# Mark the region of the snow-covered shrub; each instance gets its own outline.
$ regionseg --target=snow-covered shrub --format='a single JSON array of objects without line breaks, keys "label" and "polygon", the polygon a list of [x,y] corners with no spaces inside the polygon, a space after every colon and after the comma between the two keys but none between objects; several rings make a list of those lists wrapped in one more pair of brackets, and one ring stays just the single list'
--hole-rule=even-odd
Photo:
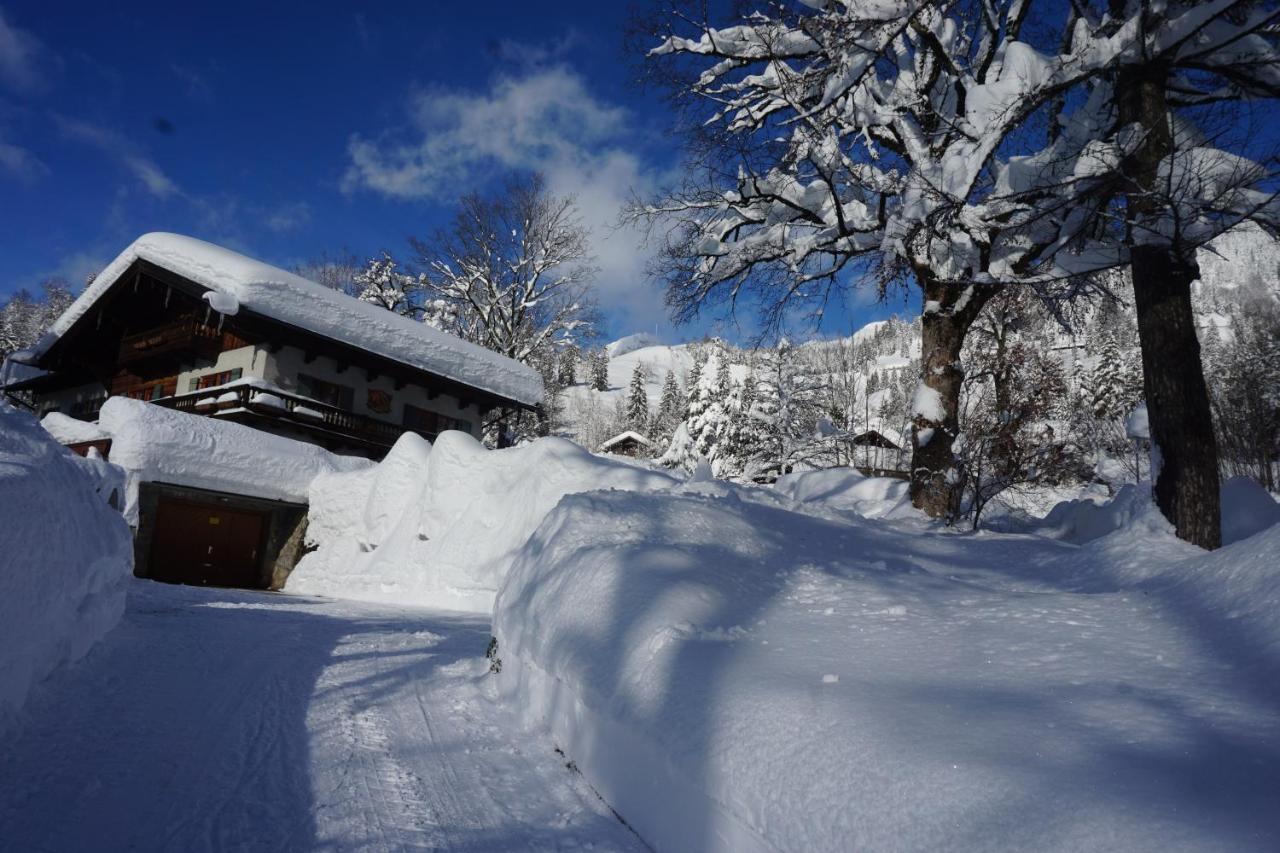
[{"label": "snow-covered shrub", "polygon": [[565,494],[598,489],[651,490],[674,485],[672,477],[619,461],[596,457],[566,439],[544,438],[516,448],[489,450],[465,433],[443,432],[433,448],[419,437],[406,434],[374,471],[316,477],[311,489],[308,540],[317,549],[305,556],[289,578],[286,591],[488,612],[507,569],[541,521]]},{"label": "snow-covered shrub", "polygon": [[61,665],[80,659],[115,624],[123,613],[127,580],[132,570],[132,539],[120,513],[107,504],[115,488],[98,489],[112,478],[94,478],[89,469],[106,463],[78,459],[58,444],[31,418],[0,400],[0,591],[0,728],[22,707],[32,686]]}]

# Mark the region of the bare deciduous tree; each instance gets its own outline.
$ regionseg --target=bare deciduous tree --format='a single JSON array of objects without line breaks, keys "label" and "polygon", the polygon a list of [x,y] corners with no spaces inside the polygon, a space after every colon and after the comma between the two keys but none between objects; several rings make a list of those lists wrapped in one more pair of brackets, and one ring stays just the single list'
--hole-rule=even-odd
[{"label": "bare deciduous tree", "polygon": [[427,296],[458,306],[459,329],[464,337],[519,361],[528,362],[533,354],[559,344],[574,343],[590,333],[594,313],[589,291],[595,275],[588,243],[588,233],[579,220],[574,198],[551,196],[541,176],[510,180],[502,192],[489,196],[472,194],[462,198],[451,229],[438,231],[432,240],[412,239]]}]

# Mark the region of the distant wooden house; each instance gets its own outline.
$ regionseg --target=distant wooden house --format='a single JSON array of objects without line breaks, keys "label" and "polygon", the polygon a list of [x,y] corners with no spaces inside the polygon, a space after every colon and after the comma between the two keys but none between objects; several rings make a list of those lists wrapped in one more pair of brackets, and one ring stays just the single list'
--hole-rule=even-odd
[{"label": "distant wooden house", "polygon": [[878,448],[896,450],[902,449],[899,444],[878,430],[868,430],[848,438],[848,442],[853,446]]},{"label": "distant wooden house", "polygon": [[902,450],[902,439],[895,431],[870,429],[845,439],[851,447],[851,457],[857,470],[868,476],[886,476],[906,479],[907,472],[901,469]]},{"label": "distant wooden house", "polygon": [[599,450],[606,453],[636,458],[653,456],[656,450],[655,445],[647,438],[634,431],[626,431],[607,440],[601,444]]}]

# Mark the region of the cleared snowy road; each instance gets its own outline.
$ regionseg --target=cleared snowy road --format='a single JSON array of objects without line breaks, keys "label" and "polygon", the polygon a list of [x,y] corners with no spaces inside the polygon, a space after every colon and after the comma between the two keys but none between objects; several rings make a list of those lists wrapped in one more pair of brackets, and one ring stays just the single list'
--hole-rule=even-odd
[{"label": "cleared snowy road", "polygon": [[55,675],[31,698],[21,730],[0,746],[0,849],[30,851],[195,850],[641,850],[643,846],[555,753],[551,744],[517,733],[500,707],[486,700],[483,653],[490,631],[483,618],[286,596],[173,587],[139,581],[132,586],[125,619],[86,660]]}]

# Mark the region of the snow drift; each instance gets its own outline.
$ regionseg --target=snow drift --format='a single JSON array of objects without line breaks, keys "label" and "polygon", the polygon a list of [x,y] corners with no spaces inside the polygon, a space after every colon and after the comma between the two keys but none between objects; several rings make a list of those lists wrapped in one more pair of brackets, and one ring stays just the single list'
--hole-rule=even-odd
[{"label": "snow drift", "polygon": [[124,608],[126,582],[132,570],[132,541],[128,528],[118,511],[107,504],[112,492],[101,494],[87,467],[96,463],[79,460],[51,439],[33,419],[0,400],[0,618],[0,729],[22,708],[31,687],[61,665],[81,658],[119,620]]},{"label": "snow drift", "polygon": [[405,434],[382,463],[368,471],[318,476],[311,487],[308,542],[317,549],[305,556],[292,573],[285,589],[290,592],[483,612],[490,610],[497,590],[509,566],[546,515],[566,493],[600,489],[648,490],[669,487],[675,482],[670,476],[619,461],[600,458],[563,439],[545,438],[517,448],[489,451],[465,432],[443,432],[433,447],[416,435]]},{"label": "snow drift", "polygon": [[[1138,524],[1150,530],[1166,530],[1167,523],[1151,499],[1149,483],[1123,485],[1111,500],[1102,502],[1086,499],[1065,501],[1054,506],[1037,527],[1041,530],[1069,542],[1085,543]],[[1280,506],[1262,486],[1248,477],[1232,477],[1221,485],[1221,519],[1223,544],[1228,545],[1248,538],[1280,522]]]},{"label": "snow drift", "polygon": [[1280,578],[1274,573],[1280,526],[1209,555],[1180,542],[1158,525],[1133,524],[1081,547],[1032,536],[962,536],[909,524],[830,519],[787,510],[771,490],[714,489],[694,484],[664,493],[590,492],[564,498],[520,551],[496,601],[497,689],[535,727],[548,732],[598,791],[655,849],[663,851],[850,850],[1272,850],[1280,843],[1280,819],[1272,803],[1280,739]]},{"label": "snow drift", "polygon": [[99,416],[99,430],[112,439],[110,462],[124,469],[128,476],[125,518],[136,526],[138,486],[142,482],[159,482],[283,501],[306,502],[311,482],[322,473],[365,469],[373,465],[369,460],[333,454],[318,446],[261,431],[241,424],[168,409],[141,401],[116,396],[104,403]]},{"label": "snow drift", "polygon": [[824,506],[856,514],[868,518],[901,518],[919,515],[910,505],[908,481],[879,477],[866,477],[853,468],[832,468],[784,475],[777,480],[774,486],[778,492],[800,503]]}]

